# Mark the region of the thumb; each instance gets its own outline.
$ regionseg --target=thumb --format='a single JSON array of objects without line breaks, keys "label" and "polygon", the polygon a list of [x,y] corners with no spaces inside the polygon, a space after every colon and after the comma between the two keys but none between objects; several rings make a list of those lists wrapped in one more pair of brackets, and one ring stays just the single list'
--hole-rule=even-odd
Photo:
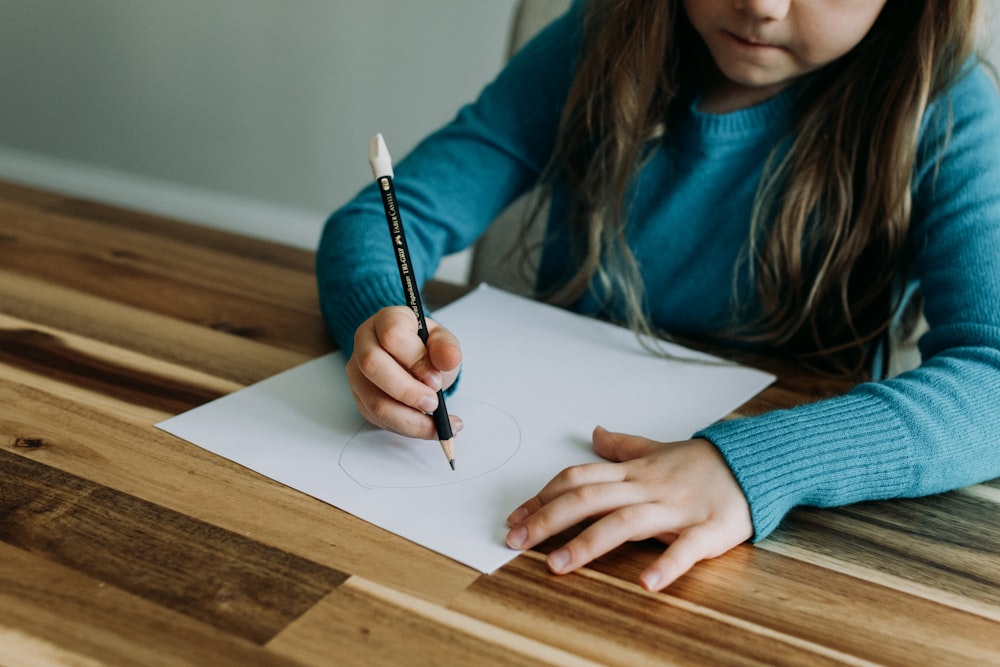
[{"label": "thumb", "polygon": [[660,444],[642,437],[609,431],[598,425],[594,430],[592,437],[596,454],[608,460],[619,462],[640,458],[651,452]]},{"label": "thumb", "polygon": [[461,363],[462,357],[461,347],[457,337],[444,327],[429,319],[428,324],[428,335],[427,350],[432,365],[437,369],[446,373],[456,370]]}]

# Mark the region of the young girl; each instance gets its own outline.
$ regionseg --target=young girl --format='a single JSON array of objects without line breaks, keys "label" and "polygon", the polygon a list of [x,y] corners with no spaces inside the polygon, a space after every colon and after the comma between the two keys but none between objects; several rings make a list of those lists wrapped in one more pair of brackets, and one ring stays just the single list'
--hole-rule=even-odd
[{"label": "young girl", "polygon": [[[849,373],[865,380],[845,396],[708,427],[686,441],[663,443],[595,428],[593,446],[608,462],[568,468],[510,515],[507,543],[525,549],[590,518],[597,520],[547,558],[552,572],[568,573],[627,541],[656,537],[670,546],[640,577],[645,588],[659,591],[699,561],[768,535],[790,509],[937,493],[1000,476],[1000,101],[993,81],[973,56],[977,2],[971,0],[581,0],[523,49],[479,98],[398,165],[395,178],[418,276],[431,276],[441,256],[471,245],[509,201],[539,183],[551,202],[536,286],[540,298],[637,328],[710,339],[799,360],[823,372]],[[322,310],[333,334],[349,358],[347,371],[360,412],[377,426],[432,440],[435,391],[454,382],[462,357],[457,339],[433,320],[426,349],[402,300],[393,256],[384,235],[380,198],[371,186],[329,219],[317,258]],[[921,367],[886,380],[888,334],[921,308],[930,330],[920,338]]]}]

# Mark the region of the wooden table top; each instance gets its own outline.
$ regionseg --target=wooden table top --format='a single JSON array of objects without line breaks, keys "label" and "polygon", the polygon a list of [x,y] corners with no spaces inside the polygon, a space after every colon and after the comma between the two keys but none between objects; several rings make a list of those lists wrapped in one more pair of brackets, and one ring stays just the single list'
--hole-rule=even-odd
[{"label": "wooden table top", "polygon": [[[1000,665],[1000,482],[927,498],[863,504],[835,510],[797,509],[769,539],[701,564],[662,594],[649,594],[636,585],[637,575],[663,548],[653,541],[625,545],[575,575],[549,575],[543,561],[555,540],[524,554],[491,576],[478,573],[156,429],[155,423],[332,350],[318,311],[312,253],[0,182],[0,665],[218,665],[797,664]],[[846,386],[778,368],[780,381],[738,411],[749,414],[842,391]]]}]

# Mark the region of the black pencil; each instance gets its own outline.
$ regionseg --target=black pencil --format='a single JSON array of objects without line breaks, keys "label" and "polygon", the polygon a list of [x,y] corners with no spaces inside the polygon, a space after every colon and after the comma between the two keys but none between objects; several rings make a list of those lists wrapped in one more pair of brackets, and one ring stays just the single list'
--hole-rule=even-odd
[{"label": "black pencil", "polygon": [[[378,134],[369,141],[369,162],[380,192],[391,238],[394,247],[397,264],[407,306],[411,308],[417,318],[418,334],[425,346],[428,338],[427,326],[422,304],[407,245],[393,183],[393,174],[391,157],[381,134]],[[433,414],[433,418],[441,446],[452,469],[455,470],[454,437],[445,402],[443,390],[438,389],[438,405]]]}]

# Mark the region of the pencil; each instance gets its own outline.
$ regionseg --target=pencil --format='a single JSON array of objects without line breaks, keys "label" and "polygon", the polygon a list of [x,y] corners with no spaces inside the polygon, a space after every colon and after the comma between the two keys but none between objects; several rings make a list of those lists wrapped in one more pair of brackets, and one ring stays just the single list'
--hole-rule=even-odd
[{"label": "pencil", "polygon": [[[379,187],[391,239],[394,246],[397,264],[407,306],[415,313],[418,326],[418,334],[426,347],[428,337],[426,321],[416,280],[413,273],[412,265],[393,184],[393,173],[391,157],[381,134],[378,134],[369,141],[369,161],[373,175]],[[443,390],[439,389],[437,393],[438,405],[432,416],[441,446],[452,469],[455,470],[454,437],[445,402]]]}]

